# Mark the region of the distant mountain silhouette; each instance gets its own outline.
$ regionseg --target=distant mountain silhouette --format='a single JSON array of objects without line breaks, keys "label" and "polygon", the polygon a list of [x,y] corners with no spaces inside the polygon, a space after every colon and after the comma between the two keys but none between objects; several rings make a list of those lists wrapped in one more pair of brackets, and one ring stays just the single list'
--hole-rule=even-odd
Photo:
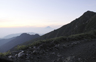
[{"label": "distant mountain silhouette", "polygon": [[[4,39],[8,39],[14,37],[20,36],[22,33],[17,33],[13,34],[10,34],[4,37]],[[38,33],[31,32],[28,32],[28,34],[33,35]]]},{"label": "distant mountain silhouette", "polygon": [[92,30],[96,30],[96,13],[92,11],[86,11],[83,15],[78,18],[74,20],[70,23],[65,25],[58,29],[50,32],[40,37],[39,38],[32,41],[26,42],[26,44],[28,44],[32,42],[37,40],[41,40],[53,38],[61,36],[67,36],[71,35],[76,34],[87,32]]},{"label": "distant mountain silhouette", "polygon": [[10,41],[16,38],[14,37],[15,38],[4,39],[0,39],[0,46],[1,46]]},{"label": "distant mountain silhouette", "polygon": [[5,52],[17,45],[21,44],[25,42],[39,37],[39,35],[38,34],[32,35],[26,34],[28,33],[24,33],[22,34],[19,36],[18,36],[14,39],[5,44],[0,47],[0,52]]},{"label": "distant mountain silhouette", "polygon": [[53,29],[49,26],[45,27],[48,29]]}]

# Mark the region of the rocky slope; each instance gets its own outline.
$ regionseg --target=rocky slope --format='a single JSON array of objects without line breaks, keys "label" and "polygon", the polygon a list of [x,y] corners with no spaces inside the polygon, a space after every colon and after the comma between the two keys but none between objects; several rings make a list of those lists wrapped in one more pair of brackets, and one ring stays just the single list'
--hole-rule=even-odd
[{"label": "rocky slope", "polygon": [[92,40],[88,40],[72,41],[63,41],[59,43],[54,43],[54,41],[52,42],[46,42],[48,43],[43,42],[42,44],[30,47],[29,47],[26,49],[17,51],[13,51],[12,54],[7,56],[8,58],[9,59],[14,61],[15,62],[23,62],[21,61],[26,62],[96,62],[96,47],[95,43],[96,45],[96,40],[94,39]]}]

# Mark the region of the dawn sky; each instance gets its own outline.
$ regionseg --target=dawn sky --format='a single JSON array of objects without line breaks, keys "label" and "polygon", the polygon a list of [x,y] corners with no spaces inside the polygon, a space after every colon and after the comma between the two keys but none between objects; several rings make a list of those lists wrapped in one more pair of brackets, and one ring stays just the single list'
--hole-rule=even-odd
[{"label": "dawn sky", "polygon": [[[41,27],[39,28],[50,26],[54,28],[57,28],[61,26],[70,22],[76,18],[80,17],[85,11],[90,10],[96,12],[96,0],[0,0],[0,32],[1,30],[0,34],[2,34],[0,37],[5,36],[2,33],[11,34],[11,32],[14,33],[16,33],[16,29],[15,31],[13,30],[12,32],[12,28],[18,28],[17,31],[20,32],[18,31],[20,27],[21,30],[22,29],[30,27],[34,27],[35,29]],[[9,31],[7,33],[6,31],[6,27]],[[30,30],[29,30],[30,32],[32,31]],[[37,29],[36,33],[38,31]],[[22,27],[24,28],[21,28]]]}]

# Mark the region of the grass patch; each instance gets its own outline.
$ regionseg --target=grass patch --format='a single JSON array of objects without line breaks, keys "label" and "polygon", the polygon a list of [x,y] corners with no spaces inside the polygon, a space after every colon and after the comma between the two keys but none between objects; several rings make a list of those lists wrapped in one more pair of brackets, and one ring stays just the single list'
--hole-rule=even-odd
[{"label": "grass patch", "polygon": [[54,44],[57,44],[61,42],[70,41],[82,40],[89,39],[90,40],[91,39],[95,39],[96,37],[96,30],[95,30],[93,31],[92,31],[84,33],[72,35],[67,37],[63,36],[49,39],[44,40],[36,41],[28,45],[20,45],[15,48],[18,50],[27,49],[28,47],[37,46],[41,44],[42,43],[47,43],[54,42]]}]

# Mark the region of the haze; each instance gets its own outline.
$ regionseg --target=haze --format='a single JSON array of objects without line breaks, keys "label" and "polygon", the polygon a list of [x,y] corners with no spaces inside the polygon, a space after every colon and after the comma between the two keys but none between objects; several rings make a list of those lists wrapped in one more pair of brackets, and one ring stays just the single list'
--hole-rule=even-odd
[{"label": "haze", "polygon": [[[12,33],[30,32],[42,33],[43,33],[43,34],[55,29],[63,25],[68,23],[77,18],[83,13],[86,11],[91,9],[91,11],[96,11],[96,8],[94,8],[96,5],[96,1],[94,0],[0,0],[0,38]],[[47,28],[45,27],[49,26],[53,29]]]}]

